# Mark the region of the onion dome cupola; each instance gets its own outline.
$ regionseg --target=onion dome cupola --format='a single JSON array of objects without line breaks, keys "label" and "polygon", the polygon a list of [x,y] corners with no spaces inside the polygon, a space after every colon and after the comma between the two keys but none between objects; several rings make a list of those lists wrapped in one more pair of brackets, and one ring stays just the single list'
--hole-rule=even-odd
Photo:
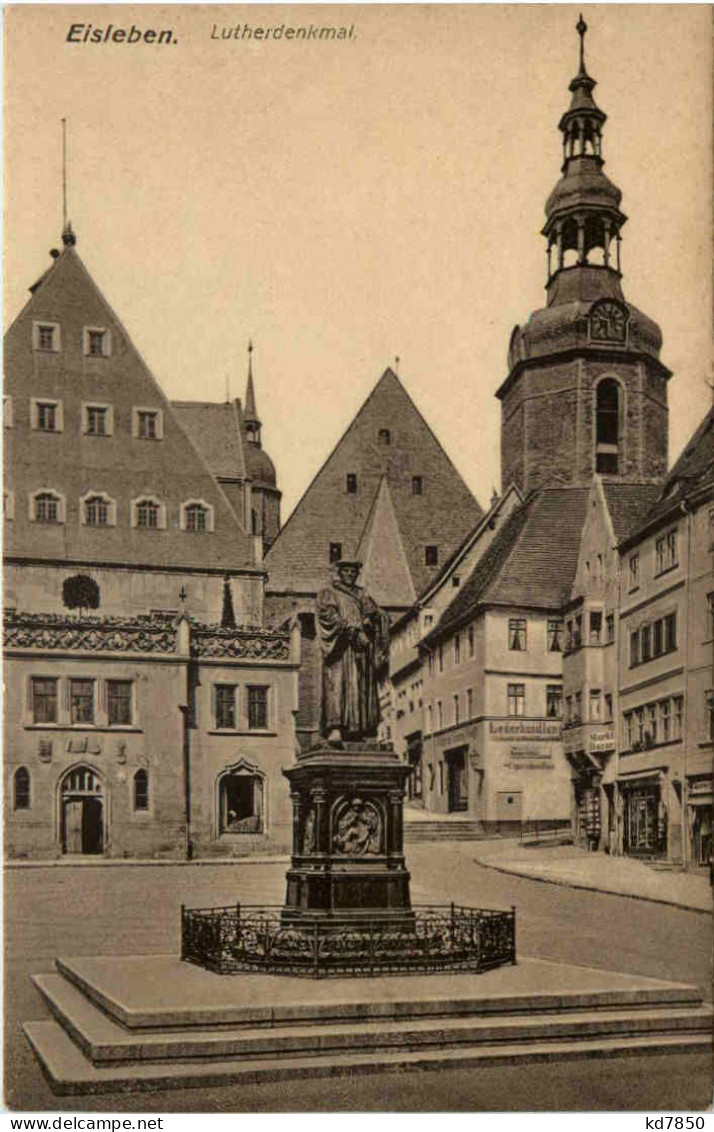
[{"label": "onion dome cupola", "polygon": [[607,115],[594,103],[593,92],[596,82],[585,69],[584,42],[587,26],[581,15],[576,28],[580,37],[580,63],[578,72],[569,85],[572,97],[570,106],[559,122],[563,145],[562,175],[546,203],[546,223],[542,231],[547,241],[549,303],[573,298],[573,287],[558,285],[559,273],[569,268],[600,267],[612,274],[599,279],[600,289],[618,297],[621,266],[621,230],[627,219],[620,209],[621,192],[603,172],[602,133]]}]

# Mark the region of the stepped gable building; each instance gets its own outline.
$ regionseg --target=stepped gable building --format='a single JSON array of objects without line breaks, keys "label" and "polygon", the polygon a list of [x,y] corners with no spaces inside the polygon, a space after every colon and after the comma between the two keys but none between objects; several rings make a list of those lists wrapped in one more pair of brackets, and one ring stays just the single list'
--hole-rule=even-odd
[{"label": "stepped gable building", "polygon": [[408,610],[481,516],[482,510],[395,373],[387,369],[306,491],[267,554],[266,616],[276,624],[297,611],[303,635],[298,734],[303,747],[315,740],[319,722],[320,657],[314,622],[314,602],[318,591],[330,581],[336,560],[357,558],[364,563],[360,581],[393,617]]},{"label": "stepped gable building", "polygon": [[261,436],[262,425],[257,413],[252,363],[253,345],[249,345],[248,375],[244,410],[239,399],[223,403],[186,401],[173,401],[172,405],[184,429],[213,473],[232,505],[241,524],[252,535],[258,562],[273,543],[280,529],[280,507],[281,493],[277,486],[276,470],[272,460],[262,447]]},{"label": "stepped gable building", "polygon": [[[611,749],[618,680],[614,643],[617,615],[617,542],[640,523],[660,494],[667,463],[667,382],[671,374],[660,361],[661,333],[655,323],[626,301],[622,290],[622,195],[603,172],[603,112],[596,106],[583,48],[586,25],[580,18],[580,66],[570,85],[571,103],[559,123],[563,141],[562,174],[546,205],[547,304],[511,335],[508,356],[509,374],[497,392],[502,406],[502,482],[512,507],[500,517],[495,504],[483,529],[474,532],[467,564],[448,563],[432,587],[439,615],[430,625],[432,611],[419,605],[408,647],[391,664],[401,687],[391,708],[396,719],[405,714],[404,673],[421,703],[421,716],[398,728],[405,754],[415,766],[413,800],[431,810],[462,811],[486,829],[524,828],[540,822],[568,825],[575,805],[585,840],[594,847],[601,839],[592,772],[602,773],[602,761],[590,756]],[[590,515],[599,506],[611,536],[608,556],[592,547],[597,521]],[[586,629],[583,608],[593,605],[592,628]],[[567,717],[563,725],[564,650]],[[405,621],[394,626],[398,638]],[[411,709],[417,697],[406,694]]]},{"label": "stepped gable building", "polygon": [[[50,268],[31,289],[31,299],[6,334],[4,411],[5,469],[4,496],[6,713],[5,726],[6,850],[10,856],[49,857],[62,855],[167,856],[243,853],[257,845],[288,843],[290,804],[280,767],[293,759],[299,639],[288,631],[262,628],[264,569],[248,519],[253,509],[252,478],[239,462],[242,431],[237,429],[223,484],[202,457],[205,439],[195,444],[77,254],[75,233],[68,227]],[[205,427],[217,427],[216,415],[204,410]]]}]

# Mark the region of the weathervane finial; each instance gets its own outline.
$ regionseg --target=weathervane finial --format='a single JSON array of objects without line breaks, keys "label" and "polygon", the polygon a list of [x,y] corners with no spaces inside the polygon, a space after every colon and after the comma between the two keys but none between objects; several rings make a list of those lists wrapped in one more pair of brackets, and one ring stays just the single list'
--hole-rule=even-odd
[{"label": "weathervane finial", "polygon": [[579,20],[576,26],[576,30],[580,37],[580,70],[583,74],[585,72],[584,51],[584,40],[588,27],[581,12],[579,15]]}]

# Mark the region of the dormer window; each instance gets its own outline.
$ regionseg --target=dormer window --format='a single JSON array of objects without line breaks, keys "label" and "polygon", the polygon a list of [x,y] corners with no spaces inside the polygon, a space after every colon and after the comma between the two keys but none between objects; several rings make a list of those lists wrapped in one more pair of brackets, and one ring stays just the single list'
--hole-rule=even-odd
[{"label": "dormer window", "polygon": [[133,409],[133,435],[137,438],[147,440],[159,440],[163,438],[163,414],[161,410],[141,407]]},{"label": "dormer window", "polygon": [[59,351],[60,347],[60,329],[59,324],[47,322],[35,322],[33,325],[33,346],[36,351],[50,353],[55,353]]},{"label": "dormer window", "polygon": [[85,356],[92,357],[105,357],[109,356],[110,350],[110,336],[109,331],[103,328],[91,327],[85,327],[83,330],[83,351]]}]

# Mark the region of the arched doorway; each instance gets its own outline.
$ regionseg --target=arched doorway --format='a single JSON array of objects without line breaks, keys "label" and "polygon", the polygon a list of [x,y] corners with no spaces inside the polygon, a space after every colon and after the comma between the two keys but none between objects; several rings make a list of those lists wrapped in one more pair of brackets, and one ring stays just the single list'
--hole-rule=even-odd
[{"label": "arched doorway", "polygon": [[104,800],[102,783],[96,772],[87,766],[71,768],[63,778],[60,790],[60,828],[62,854],[95,855],[102,854],[104,849]]}]

